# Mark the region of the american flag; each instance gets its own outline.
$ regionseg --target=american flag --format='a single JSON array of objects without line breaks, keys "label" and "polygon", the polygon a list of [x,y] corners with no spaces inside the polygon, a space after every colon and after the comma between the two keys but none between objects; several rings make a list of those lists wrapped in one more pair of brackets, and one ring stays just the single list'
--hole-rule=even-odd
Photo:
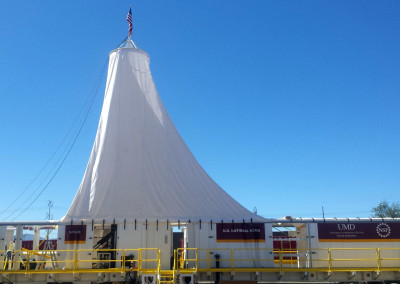
[{"label": "american flag", "polygon": [[129,36],[133,35],[132,34],[132,25],[133,27],[132,21],[132,17],[131,6],[127,15],[127,18],[126,18],[129,24]]}]

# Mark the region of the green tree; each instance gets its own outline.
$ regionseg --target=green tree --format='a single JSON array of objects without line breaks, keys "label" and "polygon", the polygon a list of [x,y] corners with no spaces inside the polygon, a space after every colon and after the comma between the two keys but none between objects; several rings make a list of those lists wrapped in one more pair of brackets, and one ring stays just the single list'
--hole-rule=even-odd
[{"label": "green tree", "polygon": [[390,206],[387,201],[382,201],[375,207],[371,210],[373,214],[372,217],[385,218],[385,217],[394,218],[400,218],[400,203],[398,202],[393,202]]}]

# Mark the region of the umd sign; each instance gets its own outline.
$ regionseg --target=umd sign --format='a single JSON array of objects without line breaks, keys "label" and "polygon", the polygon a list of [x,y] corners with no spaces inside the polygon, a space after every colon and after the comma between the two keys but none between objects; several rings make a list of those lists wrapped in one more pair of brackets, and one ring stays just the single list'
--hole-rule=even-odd
[{"label": "umd sign", "polygon": [[368,223],[318,223],[318,238],[320,242],[372,242],[376,241],[378,242],[387,241],[392,242],[400,240],[400,224],[397,223],[372,222]]}]

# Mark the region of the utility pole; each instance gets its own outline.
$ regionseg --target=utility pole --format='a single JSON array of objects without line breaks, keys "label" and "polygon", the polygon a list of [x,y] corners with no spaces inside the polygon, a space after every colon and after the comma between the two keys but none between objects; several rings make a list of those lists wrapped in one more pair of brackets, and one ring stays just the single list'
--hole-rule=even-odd
[{"label": "utility pole", "polygon": [[[46,216],[46,220],[51,220],[53,217],[51,213],[51,208],[53,207],[53,203],[50,199],[48,202],[48,211]],[[49,236],[50,234],[50,229],[47,229],[46,246],[45,244],[46,249],[52,249],[52,244],[50,244]]]},{"label": "utility pole", "polygon": [[[49,253],[52,264],[52,265],[54,269],[58,269],[58,265],[56,255],[54,251],[53,242],[49,239],[50,233],[50,228],[47,229],[47,234],[45,242],[44,251],[42,255],[43,256],[45,257],[47,253],[48,255]],[[53,203],[50,199],[48,202],[48,210],[46,218],[48,220],[52,220],[53,216],[51,213],[51,208],[53,207]]]},{"label": "utility pole", "polygon": [[46,216],[46,220],[52,220],[53,216],[51,213],[51,208],[53,207],[53,203],[50,199],[48,202],[48,212]]},{"label": "utility pole", "polygon": [[[48,202],[48,211],[46,216],[46,220],[51,220],[53,217],[51,213],[51,208],[53,207],[53,203],[50,199]],[[50,229],[47,229],[47,235],[45,243],[45,249],[52,249],[52,244],[50,244],[49,236],[50,234]]]}]

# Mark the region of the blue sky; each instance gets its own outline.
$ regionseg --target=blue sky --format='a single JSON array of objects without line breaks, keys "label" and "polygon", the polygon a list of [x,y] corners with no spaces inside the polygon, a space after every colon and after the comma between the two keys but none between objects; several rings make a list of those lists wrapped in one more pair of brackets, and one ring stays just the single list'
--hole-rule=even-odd
[{"label": "blue sky", "polygon": [[[275,218],[291,215],[297,217],[321,217],[323,205],[326,217],[369,217],[371,208],[383,200],[399,202],[400,178],[400,32],[400,1],[241,1],[237,0],[171,1],[43,1],[2,1],[0,5],[0,117],[1,121],[0,156],[0,187],[3,209],[21,195],[9,210],[0,214],[0,220],[43,220],[46,216],[48,199],[55,203],[52,209],[54,220],[60,218],[66,213],[82,179],[94,139],[101,109],[105,78],[98,84],[96,79],[103,73],[109,52],[119,44],[127,34],[126,13],[132,3],[134,25],[133,38],[137,45],[150,54],[152,75],[160,95],[178,130],[199,162],[216,182],[250,211],[256,206],[260,215]],[[99,93],[80,135],[58,174],[28,210],[24,210],[46,185],[56,168],[52,163],[32,185],[24,191],[56,149],[76,118],[82,118],[80,111],[94,86],[99,88]]]}]

